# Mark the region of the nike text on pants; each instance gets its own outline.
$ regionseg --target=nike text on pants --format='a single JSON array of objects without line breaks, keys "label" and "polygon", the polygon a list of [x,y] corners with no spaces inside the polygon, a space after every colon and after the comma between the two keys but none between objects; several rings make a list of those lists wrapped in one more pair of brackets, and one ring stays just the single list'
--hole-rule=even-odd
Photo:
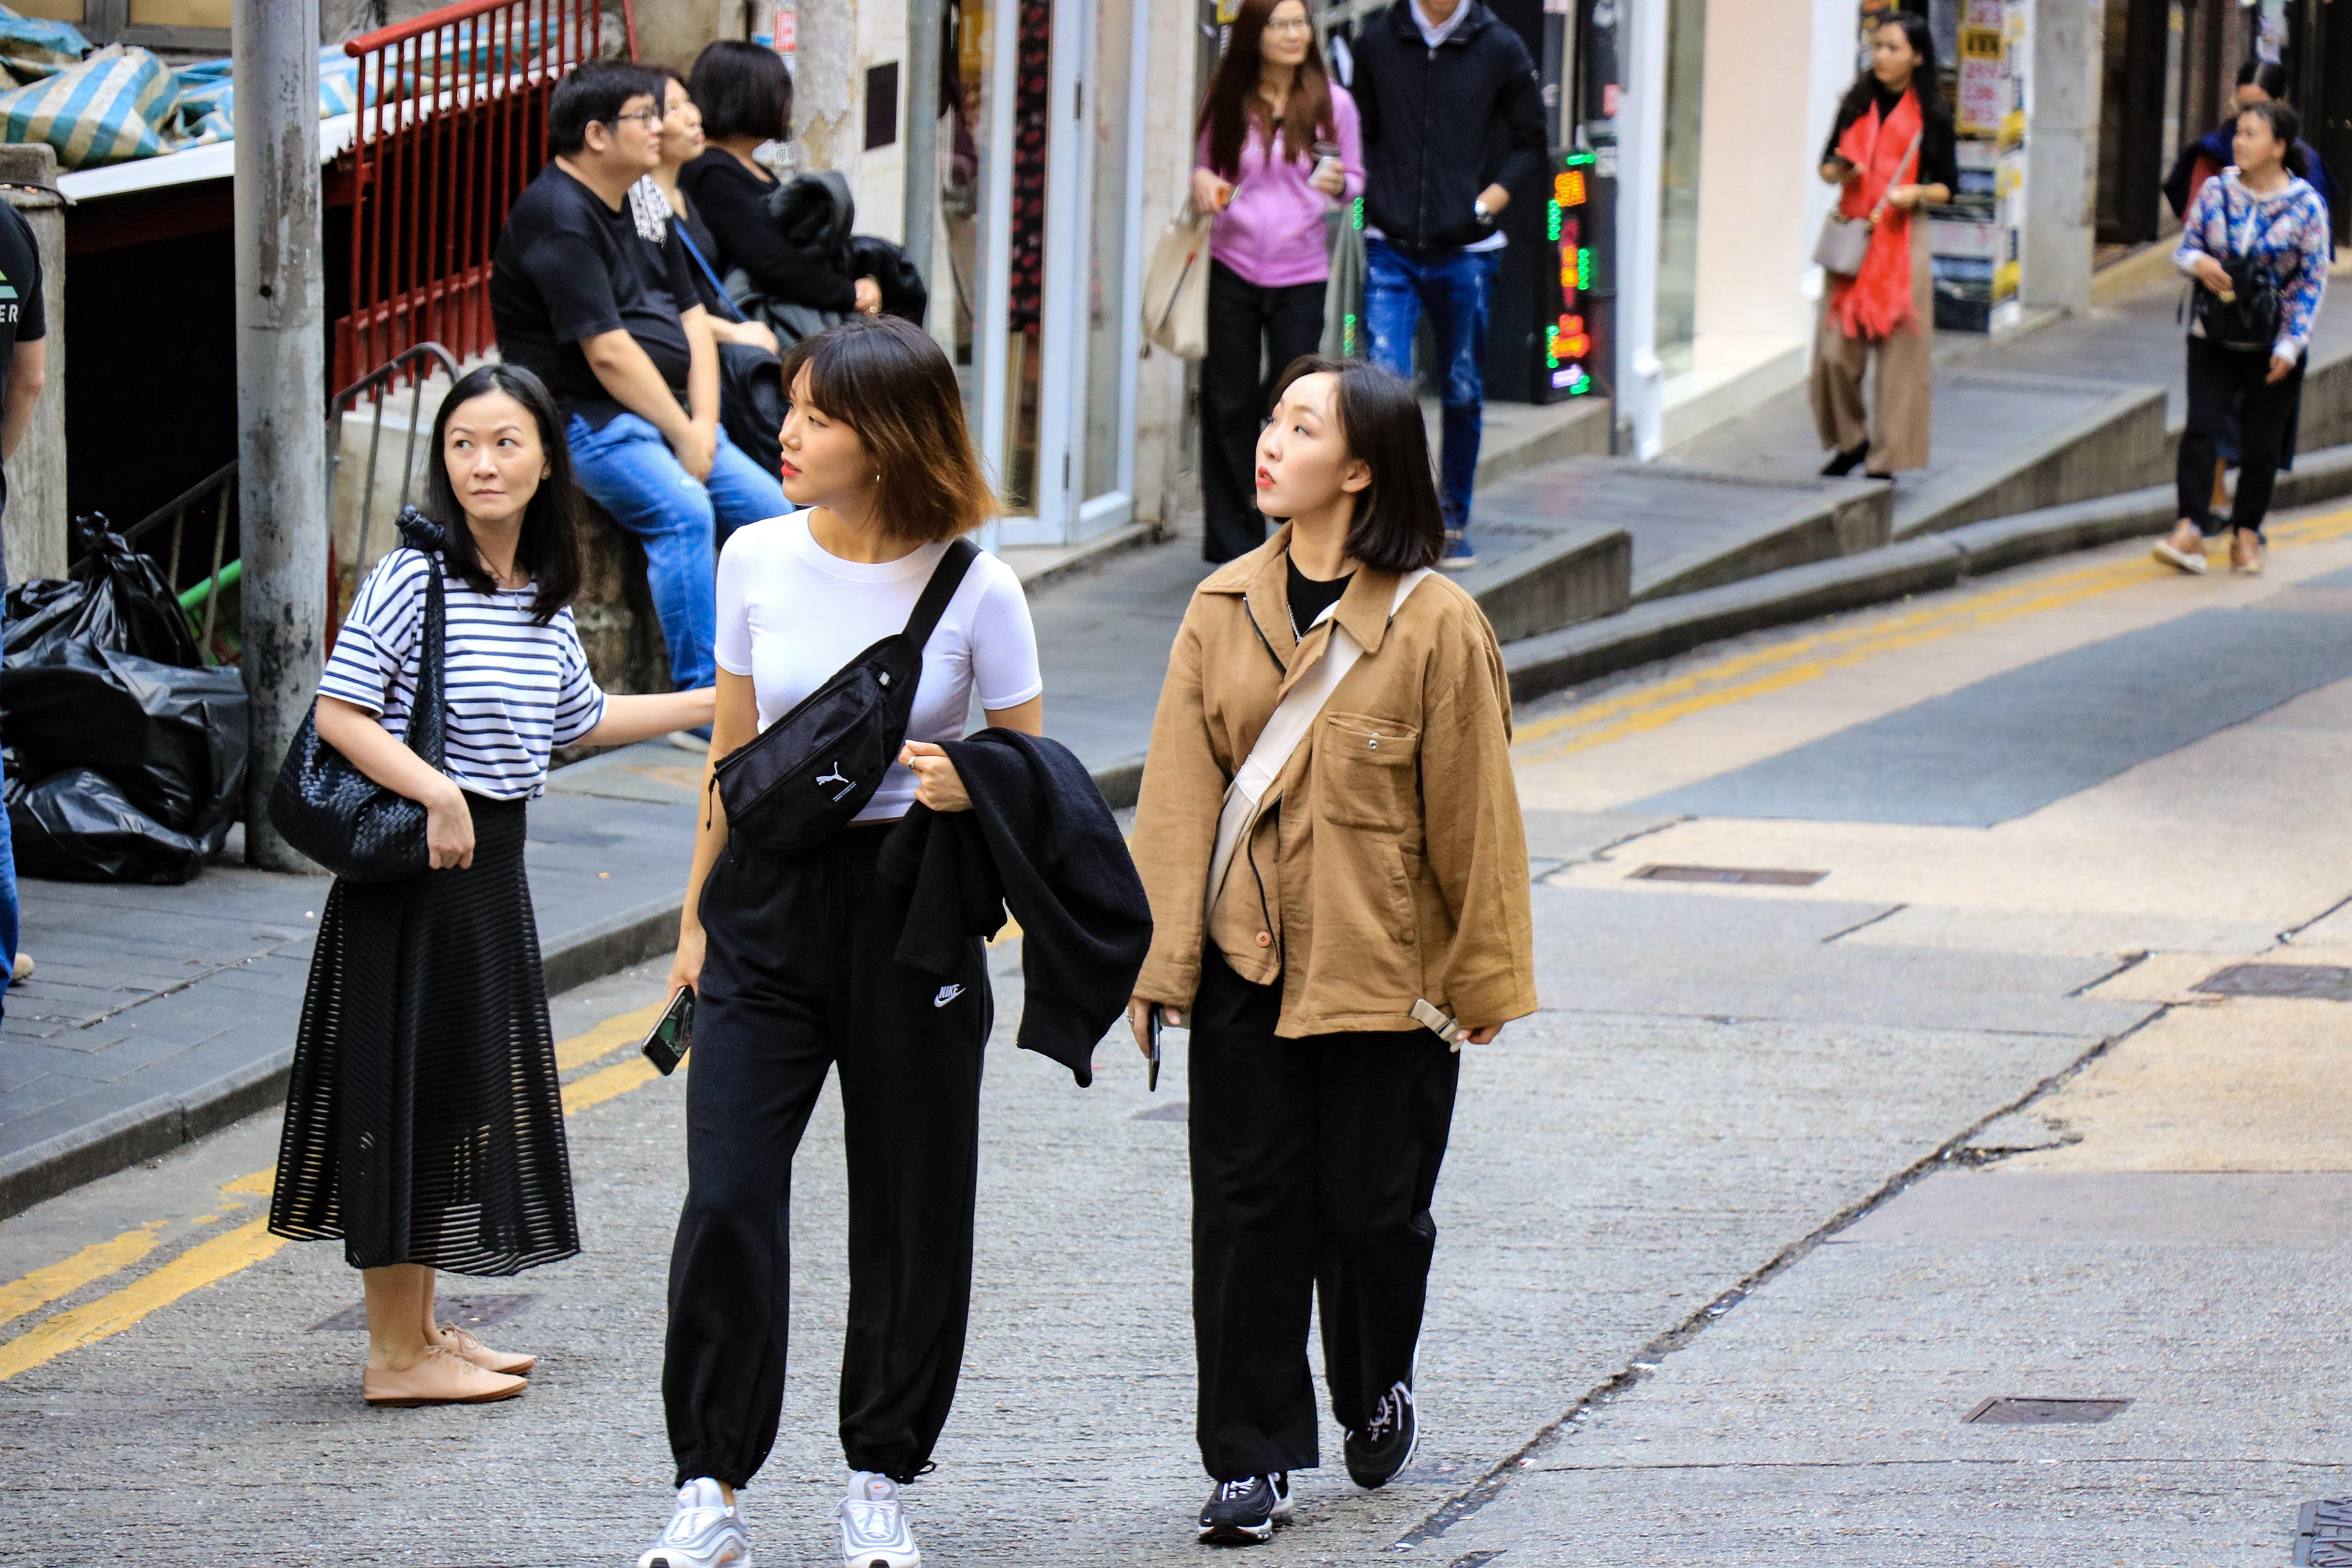
[{"label": "nike text on pants", "polygon": [[809,855],[785,860],[730,844],[706,881],[698,905],[709,944],[699,983],[688,1082],[689,1188],[674,1247],[663,1389],[678,1484],[701,1476],[741,1487],[761,1468],[776,1436],[785,1378],[792,1160],[831,1067],[839,1071],[848,1176],[850,1301],[840,1381],[840,1434],[848,1467],[909,1481],[927,1463],[953,1402],[966,1331],[971,1279],[980,1083],[993,1010],[982,944],[972,941],[964,966],[944,981],[895,963],[908,891],[876,876],[875,858],[887,826],[848,828]]},{"label": "nike text on pants", "polygon": [[1319,1296],[1325,1372],[1334,1416],[1346,1430],[1362,1430],[1378,1398],[1412,1373],[1437,1232],[1430,1210],[1450,1128],[1460,1058],[1431,1032],[1334,1034],[1291,1040],[1275,1035],[1281,984],[1261,988],[1239,978],[1213,947],[1204,954],[1189,1052],[1198,1428],[1203,1468],[1218,1481],[1318,1465],[1317,1417],[1307,1352],[1311,1299]]}]

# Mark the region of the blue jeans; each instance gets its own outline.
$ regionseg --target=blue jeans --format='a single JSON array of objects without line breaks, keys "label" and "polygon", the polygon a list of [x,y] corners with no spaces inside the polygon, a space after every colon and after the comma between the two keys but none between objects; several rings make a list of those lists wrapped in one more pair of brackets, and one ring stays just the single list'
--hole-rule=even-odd
[{"label": "blue jeans", "polygon": [[715,684],[715,560],[718,545],[739,526],[793,510],[775,475],[765,474],[720,431],[709,479],[698,481],[686,472],[655,426],[635,414],[621,413],[595,430],[575,414],[565,434],[582,489],[645,545],[651,595],[667,649],[675,689],[686,690]]},{"label": "blue jeans", "polygon": [[1489,297],[1500,259],[1499,252],[1440,251],[1416,260],[1378,238],[1368,240],[1364,310],[1371,363],[1411,381],[1414,338],[1422,310],[1430,312],[1439,358],[1445,367],[1442,393],[1441,500],[1447,528],[1458,530],[1467,526],[1482,433],[1483,363],[1489,318]]}]

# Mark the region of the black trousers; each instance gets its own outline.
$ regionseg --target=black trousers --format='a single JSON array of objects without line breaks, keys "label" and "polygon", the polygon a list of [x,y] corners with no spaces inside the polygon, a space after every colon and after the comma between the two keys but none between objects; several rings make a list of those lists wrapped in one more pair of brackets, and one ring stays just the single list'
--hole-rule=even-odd
[{"label": "black trousers", "polygon": [[1194,1004],[1189,1068],[1199,1442],[1204,1467],[1214,1480],[1313,1468],[1319,1462],[1316,1409],[1307,1352],[1311,1305],[1319,1295],[1325,1374],[1334,1415],[1346,1429],[1361,1430],[1379,1397],[1412,1375],[1437,1232],[1430,1209],[1450,1130],[1460,1058],[1430,1031],[1342,1034],[1294,1039],[1275,1036],[1280,986],[1258,987],[1238,977],[1211,948]]},{"label": "black trousers", "polygon": [[980,1084],[993,1005],[980,942],[948,984],[894,960],[906,895],[873,874],[881,828],[850,828],[808,857],[785,861],[730,847],[699,895],[708,948],[699,983],[688,1085],[689,1187],[674,1247],[663,1392],[678,1484],[701,1476],[741,1487],[761,1468],[776,1436],[785,1376],[792,1161],[830,1068],[840,1076],[848,1177],[849,1317],[840,1375],[840,1435],[848,1465],[909,1481],[925,1467],[951,1405],[963,1351],[971,1294]]},{"label": "black trousers", "polygon": [[2219,534],[2225,525],[2211,515],[2210,501],[2218,451],[2235,409],[2240,477],[2227,527],[2260,531],[2271,502],[2277,468],[2292,435],[2291,423],[2298,413],[2304,363],[2276,384],[2266,381],[2270,357],[2266,352],[2226,350],[2197,336],[2187,339],[2187,422],[2179,446],[2177,468],[2178,516],[2195,521],[2203,534]]},{"label": "black trousers", "polygon": [[1266,539],[1266,522],[1256,508],[1255,448],[1267,416],[1275,380],[1294,358],[1318,351],[1322,332],[1327,285],[1322,281],[1276,288],[1254,286],[1221,262],[1212,262],[1209,284],[1207,353],[1202,364],[1200,395],[1204,520],[1203,559],[1221,563],[1255,549]]}]

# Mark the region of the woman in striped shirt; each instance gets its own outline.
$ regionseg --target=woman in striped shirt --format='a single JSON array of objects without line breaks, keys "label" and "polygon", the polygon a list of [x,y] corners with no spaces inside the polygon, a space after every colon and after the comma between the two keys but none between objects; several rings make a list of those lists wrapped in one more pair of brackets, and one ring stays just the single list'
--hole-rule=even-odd
[{"label": "woman in striped shirt", "polygon": [[[339,1237],[363,1277],[371,1334],[363,1397],[375,1405],[488,1402],[520,1394],[534,1358],[495,1352],[465,1331],[436,1321],[434,1270],[506,1276],[579,1251],[552,1042],[523,856],[526,800],[541,793],[554,745],[626,743],[712,721],[713,691],[608,697],[593,682],[568,605],[580,586],[579,497],[554,401],[530,371],[490,364],[460,378],[436,416],[427,507],[441,521],[403,514],[404,548],[382,559],[362,584],[323,674],[315,719],[320,736],[376,783],[426,806],[431,871],[403,883],[333,885],[322,915],[296,1049],[271,1217],[271,1229],[296,1239]],[[428,573],[444,573],[446,760],[436,771],[404,743],[418,685]]]}]

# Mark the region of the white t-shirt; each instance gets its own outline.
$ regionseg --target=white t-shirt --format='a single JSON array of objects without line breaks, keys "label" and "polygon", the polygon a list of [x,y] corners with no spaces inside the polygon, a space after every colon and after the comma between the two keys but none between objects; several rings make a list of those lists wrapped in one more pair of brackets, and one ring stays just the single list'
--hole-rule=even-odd
[{"label": "white t-shirt", "polygon": [[[734,531],[721,552],[718,568],[716,661],[722,670],[754,680],[761,728],[766,729],[876,641],[902,629],[947,544],[926,545],[894,562],[871,565],[835,557],[815,543],[803,510],[750,524]],[[970,568],[925,647],[922,671],[907,738],[940,743],[962,739],[974,694],[984,710],[1005,710],[1043,693],[1034,634],[1024,590],[1012,567],[983,552]],[[913,771],[894,764],[856,821],[891,820],[904,815],[917,789]]]}]

